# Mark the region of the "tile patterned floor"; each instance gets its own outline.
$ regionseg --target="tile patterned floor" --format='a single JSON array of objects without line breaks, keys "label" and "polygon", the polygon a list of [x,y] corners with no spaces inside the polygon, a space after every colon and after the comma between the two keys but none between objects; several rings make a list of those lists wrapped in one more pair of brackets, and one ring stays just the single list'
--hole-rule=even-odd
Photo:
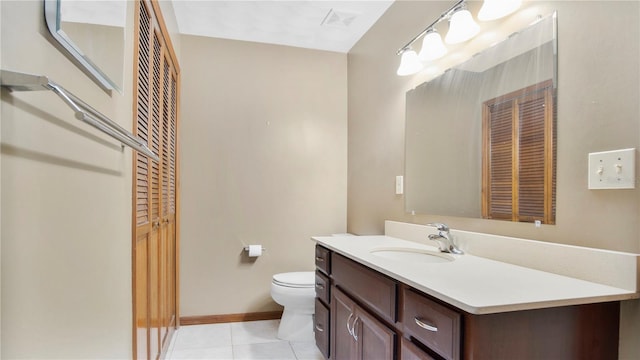
[{"label": "tile patterned floor", "polygon": [[285,360],[323,360],[322,355],[316,347],[314,342],[294,342],[282,341],[276,337],[279,320],[268,320],[260,321],[218,324],[183,326],[179,328],[174,337],[167,356],[167,360],[190,359],[233,360],[240,359],[247,360],[262,359]]}]

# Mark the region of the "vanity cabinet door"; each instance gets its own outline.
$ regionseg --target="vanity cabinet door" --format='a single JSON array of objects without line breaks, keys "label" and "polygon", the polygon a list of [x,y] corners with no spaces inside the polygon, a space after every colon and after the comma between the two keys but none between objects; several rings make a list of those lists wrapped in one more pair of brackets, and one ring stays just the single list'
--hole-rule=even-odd
[{"label": "vanity cabinet door", "polygon": [[332,360],[368,360],[372,359],[381,360],[393,360],[395,351],[395,332],[371,315],[364,309],[360,307],[348,296],[334,287],[332,291],[331,312],[331,352]]},{"label": "vanity cabinet door", "polygon": [[354,321],[356,304],[350,298],[340,291],[335,288],[332,289],[331,312],[331,328],[330,332],[331,340],[331,347],[330,351],[332,360],[349,360],[356,359],[356,355],[357,349],[350,329]]},{"label": "vanity cabinet door", "polygon": [[391,330],[379,321],[362,309],[357,307],[356,310],[356,319],[353,327],[354,331],[354,336],[359,355],[355,358],[366,360],[374,359],[385,360],[393,360],[395,347],[395,332]]}]

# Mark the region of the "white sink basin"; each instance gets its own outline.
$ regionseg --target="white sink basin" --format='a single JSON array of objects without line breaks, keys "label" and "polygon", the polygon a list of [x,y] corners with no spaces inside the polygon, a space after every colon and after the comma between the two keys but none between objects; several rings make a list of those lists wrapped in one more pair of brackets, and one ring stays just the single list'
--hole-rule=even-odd
[{"label": "white sink basin", "polygon": [[375,248],[369,251],[372,255],[388,259],[406,262],[435,263],[441,263],[454,261],[456,259],[451,255],[437,251],[434,251],[422,249],[395,247],[381,247],[379,248]]}]

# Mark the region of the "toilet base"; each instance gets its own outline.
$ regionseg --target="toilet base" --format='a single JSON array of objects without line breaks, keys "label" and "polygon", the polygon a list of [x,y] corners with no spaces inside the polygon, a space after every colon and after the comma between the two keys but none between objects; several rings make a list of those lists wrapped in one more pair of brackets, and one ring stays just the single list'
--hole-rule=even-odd
[{"label": "toilet base", "polygon": [[288,311],[285,309],[282,316],[278,330],[277,337],[282,340],[292,341],[309,342],[314,341],[313,322],[313,313],[305,313],[292,311]]}]

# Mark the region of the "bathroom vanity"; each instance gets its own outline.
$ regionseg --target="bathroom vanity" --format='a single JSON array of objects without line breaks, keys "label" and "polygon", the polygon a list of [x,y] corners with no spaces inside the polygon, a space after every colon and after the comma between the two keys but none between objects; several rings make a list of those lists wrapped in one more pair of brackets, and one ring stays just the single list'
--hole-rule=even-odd
[{"label": "bathroom vanity", "polygon": [[[438,256],[437,248],[388,236],[343,236],[339,237],[316,237],[316,298],[315,333],[317,345],[327,359],[595,359],[616,359],[618,352],[618,343],[620,300],[638,298],[637,292],[492,260],[468,254],[450,257],[441,261],[420,260],[420,256],[403,258],[402,252]],[[401,256],[379,256],[378,251],[396,252]]]}]

